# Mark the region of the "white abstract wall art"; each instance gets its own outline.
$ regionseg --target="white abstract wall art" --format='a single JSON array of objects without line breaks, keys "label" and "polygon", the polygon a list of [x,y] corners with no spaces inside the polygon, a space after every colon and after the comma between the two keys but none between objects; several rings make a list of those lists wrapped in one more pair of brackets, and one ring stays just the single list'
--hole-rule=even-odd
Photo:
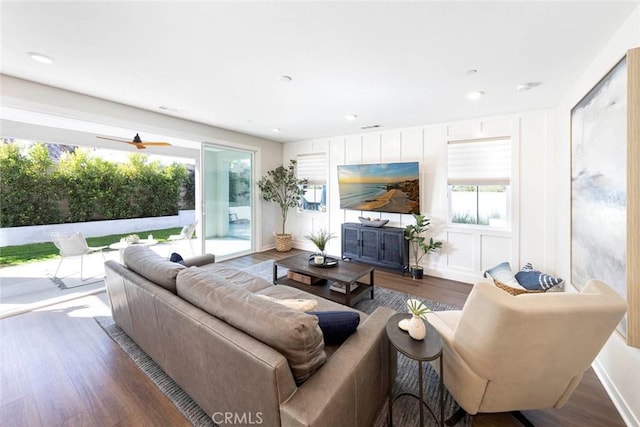
[{"label": "white abstract wall art", "polygon": [[[626,258],[627,254],[627,104],[627,63],[625,57],[571,110],[572,167],[571,176],[571,278],[573,285],[582,290],[589,279],[599,279],[608,284],[626,299],[627,291]],[[626,317],[617,329],[626,337]]]}]

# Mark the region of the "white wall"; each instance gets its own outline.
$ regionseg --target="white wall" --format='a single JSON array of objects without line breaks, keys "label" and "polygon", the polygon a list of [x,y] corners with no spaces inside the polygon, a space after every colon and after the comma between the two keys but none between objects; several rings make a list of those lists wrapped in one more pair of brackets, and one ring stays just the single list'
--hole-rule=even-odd
[{"label": "white wall", "polygon": [[195,215],[195,210],[179,211],[179,215],[145,218],[140,218],[70,223],[0,228],[0,247],[45,242],[51,242],[51,232],[70,234],[80,232],[86,237],[104,236],[106,232],[110,235],[123,235],[143,231],[182,227],[194,221]]},{"label": "white wall", "polygon": [[[283,154],[286,161],[301,154],[327,152],[328,200],[326,213],[314,213],[306,212],[293,214],[288,228],[294,235],[296,247],[314,249],[303,236],[323,226],[340,237],[340,225],[345,222],[358,222],[357,216],[379,217],[390,220],[388,226],[403,227],[414,220],[410,215],[340,210],[337,180],[337,166],[343,164],[413,161],[420,162],[421,212],[432,218],[432,236],[445,242],[445,248],[441,254],[432,254],[422,260],[428,274],[472,283],[481,277],[483,271],[503,261],[509,261],[516,270],[525,262],[531,262],[540,269],[554,273],[552,259],[548,254],[549,242],[542,231],[550,220],[546,194],[550,189],[546,177],[552,142],[553,110],[544,110],[504,116],[366,133],[315,140],[286,143]],[[492,137],[509,136],[513,141],[514,171],[512,181],[512,210],[514,219],[511,230],[489,230],[485,227],[447,224],[448,212],[447,185],[447,141],[454,140]],[[340,238],[329,242],[328,253],[340,256]]]},{"label": "white wall", "polygon": [[[547,226],[545,234],[553,239],[552,245],[555,253],[555,269],[566,278],[570,278],[570,255],[571,242],[570,238],[571,210],[570,166],[571,162],[570,111],[580,100],[625,54],[627,50],[640,46],[640,5],[633,13],[604,48],[599,52],[594,52],[594,59],[590,66],[575,79],[575,84],[570,88],[557,107],[556,112],[555,143],[553,147],[554,167],[548,175],[555,184],[550,199],[556,214],[552,216],[552,222]],[[614,333],[597,358],[594,368],[628,425],[640,425],[640,349],[629,347],[618,333]],[[638,260],[628,260],[628,262],[638,262]]]},{"label": "white wall", "polygon": [[[277,142],[132,107],[0,74],[2,118],[3,135],[19,138],[48,140],[58,137],[63,142],[79,145],[96,146],[96,130],[120,132],[131,130],[169,137],[186,142],[181,146],[166,147],[160,154],[196,158],[196,174],[198,180],[200,165],[199,161],[200,143],[207,142],[256,151],[256,176],[260,176],[282,163],[282,144]],[[256,218],[263,219],[256,221],[256,248],[260,250],[274,245],[273,231],[278,229],[278,215],[260,215],[264,211],[269,214],[271,207],[260,201],[256,209]],[[202,201],[198,194],[196,202],[196,217],[200,217]],[[62,128],[67,121],[76,126],[72,131]],[[18,117],[21,111],[27,112],[24,118]],[[44,121],[38,124],[39,113]],[[57,120],[58,116],[68,120]],[[122,149],[128,148],[122,143]]]}]

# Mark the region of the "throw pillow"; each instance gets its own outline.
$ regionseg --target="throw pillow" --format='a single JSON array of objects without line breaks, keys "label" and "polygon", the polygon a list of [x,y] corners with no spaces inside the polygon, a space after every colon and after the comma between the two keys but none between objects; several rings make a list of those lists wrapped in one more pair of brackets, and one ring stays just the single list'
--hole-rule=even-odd
[{"label": "throw pillow", "polygon": [[307,312],[316,309],[317,305],[317,300],[305,299],[279,299],[265,295],[259,294],[254,294],[257,296],[277,303],[298,311]]},{"label": "throw pillow", "polygon": [[516,279],[521,286],[530,290],[543,290],[545,291],[558,285],[562,282],[562,279],[551,276],[534,269],[531,263],[527,263],[515,276]]},{"label": "throw pillow", "polygon": [[507,285],[499,281],[495,280],[494,280],[496,287],[497,287],[508,293],[513,296],[515,296],[523,294],[536,293],[541,293],[545,291],[543,290],[531,290],[515,288]]},{"label": "throw pillow", "polygon": [[325,311],[323,312],[309,312],[308,314],[317,316],[319,321],[319,326],[323,333],[325,345],[338,345],[345,341],[357,328],[361,319],[357,312],[345,311]]},{"label": "throw pillow", "polygon": [[169,261],[179,263],[177,264],[185,265],[185,263],[183,258],[180,254],[173,252],[170,256]]},{"label": "throw pillow", "polygon": [[484,277],[490,276],[494,281],[498,281],[504,284],[514,287],[518,287],[518,282],[514,274],[511,269],[509,262],[503,262],[488,270],[484,271]]}]

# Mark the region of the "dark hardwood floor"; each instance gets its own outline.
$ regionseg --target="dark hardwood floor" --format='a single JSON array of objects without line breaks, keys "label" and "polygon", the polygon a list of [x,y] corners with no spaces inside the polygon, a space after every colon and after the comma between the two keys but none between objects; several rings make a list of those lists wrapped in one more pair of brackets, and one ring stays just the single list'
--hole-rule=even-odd
[{"label": "dark hardwood floor", "polygon": [[[0,320],[0,426],[185,426],[189,424],[172,404],[103,331],[92,317],[110,314],[106,294],[102,293]],[[580,385],[564,408],[557,410],[524,411],[525,415],[537,426],[624,426],[623,421],[592,370],[590,368]],[[376,270],[376,284],[413,295],[461,307],[471,289],[470,285],[443,279],[426,277],[421,281],[414,281],[396,274]],[[230,265],[244,267],[270,259],[278,259],[296,254],[295,250],[288,253],[268,251],[226,261]],[[474,426],[520,426],[519,422],[509,414],[483,414],[474,416]]]}]

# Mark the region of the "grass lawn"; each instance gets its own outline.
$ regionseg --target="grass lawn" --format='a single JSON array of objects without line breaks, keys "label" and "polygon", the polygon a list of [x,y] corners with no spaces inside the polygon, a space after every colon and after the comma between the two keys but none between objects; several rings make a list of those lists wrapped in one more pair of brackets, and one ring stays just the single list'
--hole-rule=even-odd
[{"label": "grass lawn", "polygon": [[[14,266],[30,262],[41,261],[58,257],[59,251],[52,242],[39,243],[15,246],[9,246],[0,248],[0,267]],[[146,238],[149,234],[153,235],[155,240],[162,242],[166,242],[170,234],[180,234],[181,228],[169,228],[171,229],[141,231],[136,233],[142,238]],[[88,246],[106,246],[118,242],[121,238],[134,233],[121,234],[96,237],[87,237]]]}]

